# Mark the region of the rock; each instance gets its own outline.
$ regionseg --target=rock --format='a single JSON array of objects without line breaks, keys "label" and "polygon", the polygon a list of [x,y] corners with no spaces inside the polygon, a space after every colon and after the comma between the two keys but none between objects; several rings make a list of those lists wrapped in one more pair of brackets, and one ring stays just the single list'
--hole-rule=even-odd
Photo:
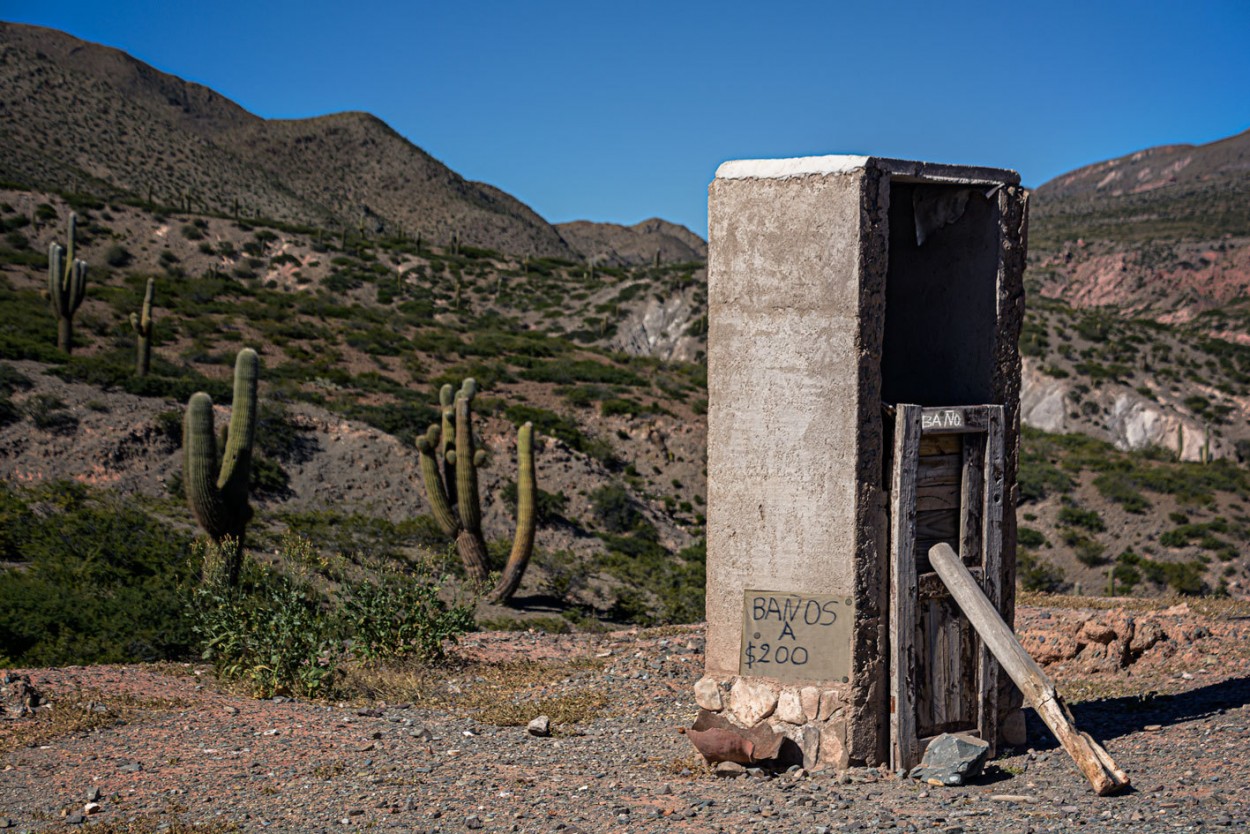
[{"label": "rock", "polygon": [[700,708],[715,712],[722,710],[724,705],[720,687],[715,679],[708,677],[702,677],[694,684],[694,693],[696,702]]},{"label": "rock", "polygon": [[28,675],[21,675],[6,671],[0,678],[0,714],[8,713],[17,717],[22,717],[32,714],[35,709],[45,704],[46,700],[32,684]]},{"label": "rock", "polygon": [[734,684],[730,692],[730,708],[735,718],[747,727],[753,727],[773,714],[778,702],[778,693],[768,683],[751,681],[740,677]]},{"label": "rock", "polygon": [[964,733],[944,733],[932,741],[926,749],[921,763],[911,770],[910,778],[938,785],[961,785],[979,774],[988,756],[990,746],[988,742]]},{"label": "rock", "polygon": [[124,764],[119,766],[119,770],[124,773],[136,773],[143,770],[142,764],[137,762]]},{"label": "rock", "polygon": [[82,825],[85,821],[85,816],[81,814],[73,814],[65,817],[65,823],[68,825]]},{"label": "rock", "polygon": [[821,728],[818,759],[819,764],[833,767],[839,770],[845,770],[849,765],[849,757],[846,750],[844,737],[845,731],[844,725],[840,722],[829,722]]},{"label": "rock", "polygon": [[84,807],[83,813],[88,816],[96,814],[101,811],[101,805],[96,802],[88,802]]},{"label": "rock", "polygon": [[823,721],[828,721],[834,713],[839,703],[838,697],[836,692],[830,690],[821,692],[819,709],[818,720]]},{"label": "rock", "polygon": [[530,735],[538,737],[548,737],[550,734],[550,718],[544,714],[528,722],[527,731]]},{"label": "rock", "polygon": [[9,818],[5,817],[0,817],[0,829],[5,829],[11,827],[13,823]]},{"label": "rock", "polygon": [[98,787],[92,787],[87,794],[87,802],[98,802],[103,794]]},{"label": "rock", "polygon": [[821,740],[821,731],[815,724],[807,724],[802,727],[801,736],[798,743],[803,757],[803,769],[809,772],[817,768],[820,762],[819,755]]},{"label": "rock", "polygon": [[789,724],[798,725],[805,723],[806,719],[805,713],[798,693],[791,689],[785,689],[779,695],[775,711],[776,718]]},{"label": "rock", "polygon": [[239,712],[238,708],[231,705],[229,705],[224,708],[225,713],[229,715],[239,715]]},{"label": "rock", "polygon": [[1024,746],[1027,742],[1027,729],[1025,717],[1023,711],[1017,709],[1005,716],[1000,727],[1000,735],[1003,742],[1007,745],[1017,747]]},{"label": "rock", "polygon": [[1079,649],[1079,643],[1072,635],[1050,631],[1029,630],[1021,635],[1020,642],[1031,657],[1041,665],[1047,665],[1060,661],[1073,659],[1077,654]]},{"label": "rock", "polygon": [[1083,624],[1079,633],[1079,638],[1091,642],[1106,645],[1116,638],[1117,635],[1115,630],[1109,626],[1095,620],[1088,620]]},{"label": "rock", "polygon": [[821,695],[820,691],[817,687],[811,686],[801,688],[799,692],[799,697],[802,708],[807,721],[815,721],[819,719]]},{"label": "rock", "polygon": [[746,767],[739,763],[731,761],[722,761],[715,766],[714,774],[719,777],[727,777],[732,778],[746,773]]},{"label": "rock", "polygon": [[1161,625],[1156,620],[1144,620],[1138,624],[1133,637],[1129,644],[1129,650],[1134,656],[1138,656],[1152,648],[1161,641],[1166,639],[1166,635]]},{"label": "rock", "polygon": [[484,824],[480,818],[476,815],[468,815],[465,820],[465,826],[467,829],[474,830],[483,829]]}]

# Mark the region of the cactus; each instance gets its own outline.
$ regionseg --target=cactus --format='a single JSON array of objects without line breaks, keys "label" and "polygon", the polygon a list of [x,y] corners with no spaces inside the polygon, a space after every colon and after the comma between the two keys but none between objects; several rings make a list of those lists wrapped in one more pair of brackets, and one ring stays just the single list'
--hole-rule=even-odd
[{"label": "cactus", "polygon": [[533,424],[528,422],[518,429],[517,442],[518,465],[517,488],[517,515],[513,546],[499,582],[491,595],[491,601],[498,603],[507,603],[518,589],[532,554],[536,524],[536,480],[533,459]]},{"label": "cactus", "polygon": [[145,377],[148,373],[150,366],[151,351],[152,317],[151,313],[154,290],[154,278],[148,278],[141,314],[130,313],[129,318],[131,325],[137,336],[136,377]]},{"label": "cactus", "polygon": [[[489,573],[486,548],[481,529],[481,512],[477,470],[485,463],[485,452],[473,448],[472,401],[477,391],[475,379],[468,378],[457,393],[450,384],[440,390],[442,425],[434,424],[417,440],[422,478],[435,520],[449,537],[454,539],[467,574],[474,583],[481,585],[487,581]],[[518,588],[532,553],[536,522],[535,510],[536,488],[533,460],[532,424],[527,423],[518,430],[518,493],[517,526],[512,550],[501,580],[488,596],[493,602],[507,602]],[[441,470],[437,456],[442,453]]]},{"label": "cactus", "polygon": [[50,243],[48,259],[49,295],[52,308],[58,322],[58,348],[68,354],[72,352],[73,342],[73,316],[85,297],[87,263],[75,258],[76,214],[70,213],[68,227],[68,250],[55,243]]},{"label": "cactus", "polygon": [[232,546],[221,549],[227,556],[222,564],[205,564],[203,579],[207,582],[218,581],[230,585],[237,583],[242,554],[245,529],[252,516],[248,495],[253,443],[258,412],[257,405],[258,357],[254,350],[247,348],[238,353],[235,367],[232,415],[228,428],[224,427],[220,443],[215,439],[212,403],[208,394],[199,391],[191,397],[185,415],[183,436],[184,458],[183,482],[190,508],[201,526],[217,546],[230,539]]}]

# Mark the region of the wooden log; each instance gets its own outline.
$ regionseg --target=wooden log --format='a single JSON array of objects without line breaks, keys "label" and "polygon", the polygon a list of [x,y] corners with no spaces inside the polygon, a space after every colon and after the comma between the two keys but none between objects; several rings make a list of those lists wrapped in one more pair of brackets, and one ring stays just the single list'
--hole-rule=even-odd
[{"label": "wooden log", "polygon": [[1099,795],[1108,795],[1126,788],[1130,783],[1129,778],[1096,741],[1076,727],[1071,715],[1046,674],[1023,648],[952,548],[944,543],[931,548],[929,556],[931,564],[986,645],[1022,692],[1025,698],[1051,730]]}]

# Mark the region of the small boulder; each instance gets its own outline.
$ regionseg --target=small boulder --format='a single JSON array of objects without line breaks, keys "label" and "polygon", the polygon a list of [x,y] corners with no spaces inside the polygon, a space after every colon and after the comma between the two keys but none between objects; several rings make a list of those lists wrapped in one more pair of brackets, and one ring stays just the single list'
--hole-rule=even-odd
[{"label": "small boulder", "polygon": [[800,725],[805,723],[806,719],[805,713],[801,703],[799,693],[791,689],[785,689],[779,695],[775,712],[776,718],[791,725]]},{"label": "small boulder", "polygon": [[715,712],[720,711],[724,706],[720,687],[716,680],[710,677],[702,677],[694,684],[694,693],[696,702],[700,708]]},{"label": "small boulder", "polygon": [[528,722],[527,731],[531,736],[542,737],[546,737],[550,736],[550,718],[544,714]]},{"label": "small boulder", "polygon": [[1117,638],[1117,634],[1114,628],[1092,619],[1085,622],[1082,626],[1078,637],[1083,641],[1107,645]]},{"label": "small boulder", "polygon": [[914,779],[938,785],[956,786],[965,784],[967,780],[979,775],[989,754],[990,745],[986,741],[964,733],[945,733],[935,738],[927,747],[921,763],[911,770],[910,777]]},{"label": "small boulder", "polygon": [[734,684],[730,692],[730,707],[735,719],[748,728],[753,727],[774,713],[778,702],[778,692],[766,683],[748,680],[740,677]]}]

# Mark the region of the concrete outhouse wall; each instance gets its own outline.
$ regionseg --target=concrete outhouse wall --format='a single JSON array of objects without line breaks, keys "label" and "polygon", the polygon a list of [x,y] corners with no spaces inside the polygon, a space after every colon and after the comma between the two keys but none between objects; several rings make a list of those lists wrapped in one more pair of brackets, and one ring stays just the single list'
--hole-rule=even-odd
[{"label": "concrete outhouse wall", "polygon": [[[707,678],[700,682],[700,704],[745,725],[768,720],[803,748],[805,761],[878,763],[885,757],[889,706],[886,686],[887,532],[882,404],[894,397],[925,405],[999,403],[1007,406],[1010,483],[1014,484],[1018,430],[1019,359],[1016,350],[1022,305],[1024,195],[1013,172],[841,156],[724,163],[709,189],[708,484]],[[751,592],[792,595],[798,604],[824,604],[839,617],[835,628],[808,630],[803,665],[746,666]],[[1004,614],[1011,614],[1014,580],[1014,495],[1008,512]],[[923,333],[936,316],[949,319],[950,332]],[[927,251],[914,242],[928,233]],[[960,329],[963,313],[976,319]],[[806,712],[792,705],[812,702]]]}]

